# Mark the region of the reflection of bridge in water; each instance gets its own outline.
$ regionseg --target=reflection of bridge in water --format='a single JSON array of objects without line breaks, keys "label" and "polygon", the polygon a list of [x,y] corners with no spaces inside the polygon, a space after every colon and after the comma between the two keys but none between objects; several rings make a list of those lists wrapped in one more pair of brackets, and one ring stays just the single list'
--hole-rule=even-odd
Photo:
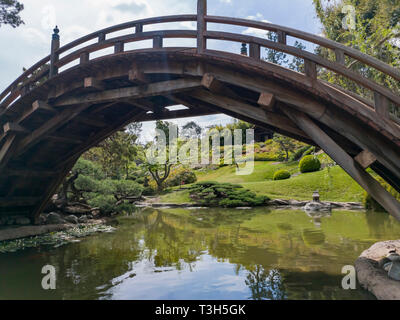
[{"label": "reflection of bridge in water", "polygon": [[[20,214],[36,218],[81,154],[131,122],[187,117],[224,113],[311,144],[319,145],[365,189],[393,215],[400,220],[400,205],[366,170],[369,166],[400,192],[400,123],[391,112],[400,106],[400,97],[386,88],[349,69],[346,65],[347,60],[367,65],[399,81],[400,72],[378,60],[335,42],[297,30],[261,22],[207,15],[206,0],[198,0],[198,15],[182,15],[144,19],[111,27],[88,35],[61,47],[57,29],[53,36],[51,54],[37,63],[11,84],[0,96],[0,210],[0,214]],[[305,73],[301,74],[260,60],[261,48],[269,48],[304,59]],[[318,68],[325,68],[371,91],[375,99],[370,101],[344,89],[318,79]],[[277,33],[279,41],[275,42],[236,33],[211,31],[206,27],[209,23],[254,28]],[[287,36],[316,44],[334,51],[337,61],[329,61],[320,56],[288,45]],[[207,42],[211,39],[249,44],[248,56],[207,49]],[[149,31],[143,30],[150,24],[197,22],[197,30],[169,30]],[[197,39],[197,47],[164,47],[163,39],[177,38]],[[150,49],[128,50],[128,44],[151,39],[153,43]],[[169,112],[165,107],[184,104],[189,109]],[[124,35],[116,36],[112,33],[125,31]]]}]

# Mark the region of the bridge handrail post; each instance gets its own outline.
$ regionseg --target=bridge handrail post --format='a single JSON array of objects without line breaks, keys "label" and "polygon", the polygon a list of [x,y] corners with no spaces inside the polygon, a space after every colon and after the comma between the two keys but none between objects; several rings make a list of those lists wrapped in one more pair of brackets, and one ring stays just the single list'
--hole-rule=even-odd
[{"label": "bridge handrail post", "polygon": [[52,38],[51,46],[50,65],[49,78],[51,78],[58,74],[58,69],[55,65],[58,61],[59,60],[59,56],[56,52],[60,47],[60,41],[59,30],[57,26],[56,26],[53,33]]},{"label": "bridge handrail post", "polygon": [[205,33],[207,30],[207,23],[205,19],[205,17],[207,14],[207,0],[198,0],[197,9],[197,52],[199,53],[203,53],[206,49],[206,41]]}]

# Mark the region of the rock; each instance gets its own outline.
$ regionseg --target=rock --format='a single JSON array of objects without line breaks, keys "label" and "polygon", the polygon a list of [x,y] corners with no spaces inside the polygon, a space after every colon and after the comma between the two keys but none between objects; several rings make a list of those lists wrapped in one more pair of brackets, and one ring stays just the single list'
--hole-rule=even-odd
[{"label": "rock", "polygon": [[13,217],[8,217],[6,221],[6,225],[13,225],[15,221],[15,218]]},{"label": "rock", "polygon": [[391,259],[390,261],[389,259],[385,257],[386,258],[381,259],[379,262],[379,266],[380,268],[384,268],[384,267],[387,263],[391,263]]},{"label": "rock", "polygon": [[357,260],[355,266],[357,273],[357,278],[362,287],[375,295],[380,300],[400,300],[400,282],[393,279],[400,274],[398,270],[400,262],[393,262],[397,265],[393,269],[391,274],[393,278],[389,277],[387,272],[380,266],[382,258],[387,256],[390,251],[395,250],[400,251],[400,240],[395,241],[389,241],[377,243],[367,250],[365,250]]},{"label": "rock", "polygon": [[400,255],[396,253],[390,253],[387,257],[389,260],[393,262],[398,261],[399,263],[400,259]]},{"label": "rock", "polygon": [[389,262],[387,263],[383,266],[383,268],[384,270],[388,272],[389,272],[389,271],[392,266],[393,262]]},{"label": "rock", "polygon": [[80,205],[73,205],[75,206],[70,205],[72,206],[67,206],[64,208],[64,212],[66,213],[75,215],[76,214],[78,215],[90,213],[91,209],[84,207]]},{"label": "rock", "polygon": [[388,272],[389,279],[390,278],[394,280],[399,281],[400,281],[400,262],[396,261],[394,263],[393,261]]},{"label": "rock", "polygon": [[5,219],[7,218],[1,217],[0,218],[0,226],[1,226],[5,225],[7,220]]},{"label": "rock", "polygon": [[26,217],[18,217],[17,219],[16,217],[15,224],[20,225],[30,225],[31,223],[30,219]]},{"label": "rock", "polygon": [[45,225],[47,222],[47,215],[43,214],[42,213],[39,217],[39,224],[41,225]]},{"label": "rock", "polygon": [[82,215],[84,216],[81,216],[78,220],[79,223],[87,223],[88,219],[86,215]]},{"label": "rock", "polygon": [[67,222],[75,224],[79,224],[77,223],[79,222],[77,217],[74,215],[68,215],[70,216],[66,216],[65,219]]},{"label": "rock", "polygon": [[48,214],[47,219],[47,224],[64,224],[65,222],[65,221],[58,213],[52,212]]},{"label": "rock", "polygon": [[89,214],[88,216],[87,214],[87,218],[90,220],[94,219],[93,215]]},{"label": "rock", "polygon": [[332,205],[319,202],[308,202],[304,208],[305,211],[329,211],[331,210],[331,206]]}]

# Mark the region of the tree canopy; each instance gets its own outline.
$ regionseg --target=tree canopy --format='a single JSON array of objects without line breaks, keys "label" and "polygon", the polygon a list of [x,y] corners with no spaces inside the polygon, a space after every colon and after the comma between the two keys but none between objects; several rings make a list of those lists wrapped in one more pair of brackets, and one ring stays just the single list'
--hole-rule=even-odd
[{"label": "tree canopy", "polygon": [[16,0],[0,0],[0,26],[3,25],[7,24],[15,28],[19,26],[24,23],[19,14],[24,9],[24,5]]}]

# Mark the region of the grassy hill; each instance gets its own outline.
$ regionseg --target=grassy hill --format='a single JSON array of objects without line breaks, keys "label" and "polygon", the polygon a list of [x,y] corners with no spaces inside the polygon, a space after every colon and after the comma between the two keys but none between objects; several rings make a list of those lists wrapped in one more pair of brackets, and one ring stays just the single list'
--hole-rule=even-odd
[{"label": "grassy hill", "polygon": [[[352,202],[361,202],[364,193],[361,187],[346,173],[338,166],[311,173],[300,174],[298,167],[298,162],[285,163],[267,162],[255,162],[254,172],[250,175],[241,176],[236,174],[236,166],[230,166],[223,167],[216,170],[209,170],[196,173],[199,181],[211,181],[237,183],[259,195],[266,195],[273,199],[284,199],[311,200],[313,191],[318,190],[323,201]],[[168,203],[181,203],[190,202],[188,191],[178,191],[161,196],[161,201]],[[281,169],[287,169],[293,176],[289,180],[273,181],[273,173]]]}]

